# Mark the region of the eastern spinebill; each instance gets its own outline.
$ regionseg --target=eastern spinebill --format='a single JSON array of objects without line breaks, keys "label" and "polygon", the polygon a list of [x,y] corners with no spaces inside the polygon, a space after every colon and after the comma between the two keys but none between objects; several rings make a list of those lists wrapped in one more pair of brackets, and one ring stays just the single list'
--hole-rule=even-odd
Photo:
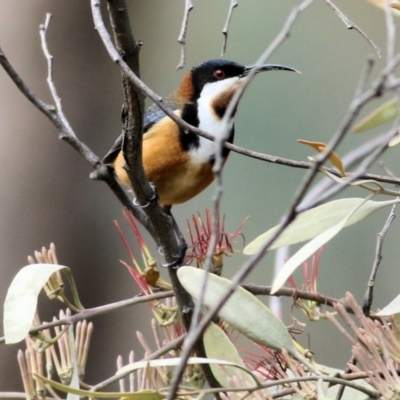
[{"label": "eastern spinebill", "polygon": [[[214,180],[213,167],[215,152],[214,142],[189,131],[185,131],[153,103],[146,112],[144,116],[144,128],[142,157],[144,170],[148,180],[155,185],[160,205],[169,208],[173,205],[186,202],[204,190]],[[223,59],[214,59],[205,62],[193,68],[184,77],[178,89],[165,99],[165,103],[180,117],[186,122],[207,132],[214,137],[220,132],[222,119],[233,96],[255,66],[244,66],[238,63]],[[113,166],[118,181],[124,185],[130,186],[130,181],[124,168],[125,162],[122,151],[123,135],[121,135],[102,161]],[[298,72],[294,69],[282,65],[266,64],[258,68],[256,72],[279,70]],[[232,143],[234,138],[234,127],[233,124],[227,142]],[[224,163],[230,150],[223,148]]]}]

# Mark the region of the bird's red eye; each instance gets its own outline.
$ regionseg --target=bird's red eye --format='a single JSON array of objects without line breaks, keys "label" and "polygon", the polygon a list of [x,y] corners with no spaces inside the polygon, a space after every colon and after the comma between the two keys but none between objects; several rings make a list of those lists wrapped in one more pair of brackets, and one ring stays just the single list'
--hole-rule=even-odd
[{"label": "bird's red eye", "polygon": [[214,77],[218,80],[224,79],[225,77],[225,72],[223,70],[219,69],[215,71],[214,72]]}]

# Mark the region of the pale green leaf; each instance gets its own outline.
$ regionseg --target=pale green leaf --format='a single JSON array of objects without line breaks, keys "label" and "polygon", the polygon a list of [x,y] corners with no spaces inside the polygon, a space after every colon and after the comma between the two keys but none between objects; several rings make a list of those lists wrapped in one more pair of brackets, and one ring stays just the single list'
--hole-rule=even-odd
[{"label": "pale green leaf", "polygon": [[144,390],[136,392],[93,392],[85,390],[72,388],[68,386],[52,380],[42,376],[36,375],[37,378],[48,384],[52,387],[62,392],[77,395],[81,397],[90,398],[122,398],[136,400],[161,400],[166,398],[166,396],[154,390]]},{"label": "pale green leaf", "polygon": [[37,305],[38,296],[42,288],[53,273],[59,270],[69,268],[64,266],[51,264],[31,264],[21,269],[14,278],[8,290],[4,306],[4,327],[5,341],[7,344],[16,343],[22,340],[27,336],[33,320]]},{"label": "pale green leaf", "polygon": [[381,125],[387,122],[394,120],[399,114],[399,107],[397,99],[392,99],[382,105],[376,109],[356,125],[353,129],[353,131],[359,133],[373,128]]},{"label": "pale green leaf", "polygon": [[[313,238],[342,221],[351,211],[362,204],[363,205],[353,214],[346,223],[345,226],[349,226],[362,220],[376,211],[382,208],[399,202],[399,199],[378,202],[370,200],[363,204],[365,200],[361,198],[346,198],[333,201],[306,211],[297,216],[296,218],[273,243],[269,248],[269,251],[280,247],[294,244],[309,240]],[[243,253],[248,255],[257,253],[270,239],[279,228],[279,224],[259,236],[245,247]]]},{"label": "pale green leaf", "polygon": [[383,309],[376,313],[377,316],[388,316],[400,313],[400,295],[399,295],[394,299],[386,306]]},{"label": "pale green leaf", "polygon": [[[223,330],[218,325],[211,323],[208,327],[203,336],[204,345],[207,358],[218,359],[228,361],[246,368],[246,367],[235,346]],[[220,365],[211,364],[210,366],[213,374],[223,387],[229,387],[228,379],[240,373],[237,368],[226,366],[222,369]],[[241,376],[247,380],[248,376]]]},{"label": "pale green leaf", "polygon": [[289,277],[292,275],[295,269],[335,236],[343,229],[353,214],[362,206],[363,202],[354,209],[341,221],[337,224],[323,232],[317,236],[297,251],[283,266],[278,273],[274,280],[271,291],[272,295],[281,288]]},{"label": "pale green leaf", "polygon": [[[238,287],[221,309],[218,314],[221,318],[231,325],[244,335],[257,343],[279,351],[284,348],[292,355],[313,370],[315,370],[305,358],[298,351],[295,344],[282,321],[276,316],[257,298],[243,288]],[[214,274],[208,274],[207,286],[204,293],[201,292],[202,288],[201,282],[205,279],[205,271],[192,267],[180,267],[177,273],[179,280],[195,301],[199,301],[199,297],[203,297],[204,305],[209,308],[214,308],[228,292],[231,282],[225,278],[219,277]]]}]

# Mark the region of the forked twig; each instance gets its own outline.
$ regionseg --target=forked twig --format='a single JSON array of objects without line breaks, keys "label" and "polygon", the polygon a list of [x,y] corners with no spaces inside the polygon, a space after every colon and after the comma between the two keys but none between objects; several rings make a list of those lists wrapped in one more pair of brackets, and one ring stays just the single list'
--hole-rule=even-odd
[{"label": "forked twig", "polygon": [[183,68],[185,64],[186,56],[186,36],[190,11],[193,9],[193,5],[191,0],[185,0],[185,6],[184,15],[181,28],[180,34],[178,38],[178,42],[180,43],[181,47],[181,54],[179,62],[176,68],[178,70]]},{"label": "forked twig", "polygon": [[227,17],[222,33],[224,36],[221,54],[222,57],[225,53],[227,45],[228,34],[230,22],[232,17],[234,8],[238,7],[238,2],[235,0],[231,0],[229,9]]},{"label": "forked twig", "polygon": [[391,209],[390,213],[384,225],[381,232],[378,233],[377,238],[376,249],[374,263],[372,268],[370,277],[368,283],[366,292],[364,296],[363,311],[364,315],[369,316],[372,303],[373,299],[373,290],[376,276],[380,263],[382,259],[382,249],[384,240],[387,232],[389,228],[395,217],[395,212],[397,204],[394,204]]},{"label": "forked twig", "polygon": [[325,0],[328,6],[335,11],[335,12],[338,16],[343,22],[346,26],[347,29],[352,29],[358,32],[373,48],[376,52],[379,58],[383,57],[382,56],[382,53],[379,47],[370,39],[366,33],[353,22],[334,4],[333,4],[331,0]]}]

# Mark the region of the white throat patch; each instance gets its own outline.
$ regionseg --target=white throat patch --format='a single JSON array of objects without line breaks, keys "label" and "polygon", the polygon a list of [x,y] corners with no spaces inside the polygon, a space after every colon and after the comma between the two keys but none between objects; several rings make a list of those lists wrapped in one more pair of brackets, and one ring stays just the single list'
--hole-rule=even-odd
[{"label": "white throat patch", "polygon": [[[224,80],[210,83],[207,83],[204,87],[198,100],[197,99],[198,108],[199,128],[205,131],[214,137],[219,133],[222,128],[221,118],[216,113],[212,106],[213,101],[217,95],[232,87],[236,83],[241,79],[237,77],[232,77]],[[195,161],[201,163],[208,162],[215,152],[215,147],[214,142],[199,136],[199,147],[190,151]]]}]

